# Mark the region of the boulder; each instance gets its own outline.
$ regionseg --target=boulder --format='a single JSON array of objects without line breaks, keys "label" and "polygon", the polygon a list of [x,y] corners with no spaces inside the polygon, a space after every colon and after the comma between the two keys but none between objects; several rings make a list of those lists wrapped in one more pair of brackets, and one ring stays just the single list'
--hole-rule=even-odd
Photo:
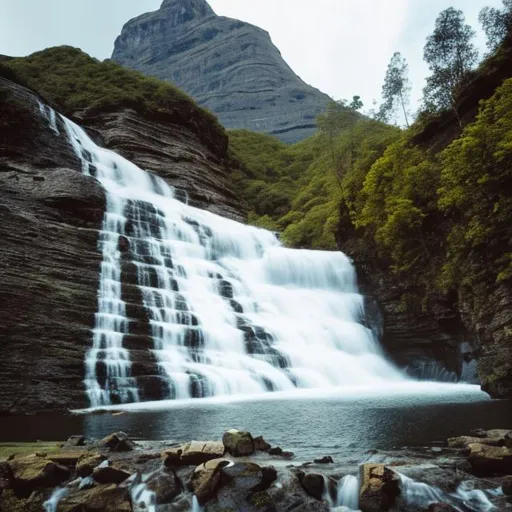
[{"label": "boulder", "polygon": [[325,456],[319,459],[314,459],[314,462],[317,464],[327,464],[334,463],[334,461],[332,457],[330,456]]},{"label": "boulder", "polygon": [[177,467],[187,465],[193,465],[197,466],[210,460],[221,458],[224,454],[225,450],[223,444],[219,442],[205,441],[191,441],[191,442],[165,450],[161,455],[166,467]]},{"label": "boulder", "polygon": [[255,444],[251,434],[247,432],[234,429],[224,433],[222,441],[225,448],[230,454],[236,457],[250,455],[254,453],[255,449]]},{"label": "boulder", "polygon": [[262,436],[257,436],[259,437],[254,438],[254,447],[255,451],[267,451],[271,449],[271,445],[267,442],[266,442]]},{"label": "boulder", "polygon": [[512,496],[512,475],[505,477],[502,482],[502,489],[503,493],[507,496]]},{"label": "boulder", "polygon": [[135,447],[135,443],[129,439],[127,434],[123,432],[118,432],[110,435],[106,437],[99,442],[99,446],[106,448],[114,452],[121,452],[132,451]]},{"label": "boulder", "polygon": [[92,478],[97,482],[101,484],[119,484],[124,481],[132,475],[130,473],[118,468],[111,466],[101,466],[95,468],[92,474]]},{"label": "boulder", "polygon": [[82,458],[78,460],[75,470],[78,476],[84,478],[89,476],[93,474],[94,469],[102,463],[105,459],[105,457],[97,453],[83,455]]},{"label": "boulder", "polygon": [[360,466],[360,500],[359,507],[362,512],[378,512],[390,510],[393,506],[399,493],[399,477],[390,469],[382,464],[376,464],[368,463]]},{"label": "boulder", "polygon": [[66,445],[75,447],[78,446],[84,446],[85,444],[85,439],[83,435],[74,435],[69,437],[66,443]]},{"label": "boulder", "polygon": [[512,450],[504,446],[493,446],[477,443],[469,444],[469,461],[471,465],[473,473],[477,476],[491,476],[497,474],[508,474],[512,473]]},{"label": "boulder", "polygon": [[509,431],[505,436],[505,446],[512,449],[512,431]]},{"label": "boulder", "polygon": [[27,496],[36,489],[41,488],[49,488],[57,486],[71,477],[71,472],[69,468],[60,465],[50,460],[45,456],[40,456],[36,454],[25,456],[17,457],[8,462],[14,477],[14,484],[21,494]]},{"label": "boulder", "polygon": [[146,481],[146,485],[149,490],[155,493],[156,497],[156,505],[162,505],[170,503],[182,492],[182,487],[180,481],[174,472],[166,468],[164,468],[155,473]]},{"label": "boulder", "polygon": [[507,434],[509,436],[511,432],[510,430],[496,429],[486,431],[479,431],[472,433],[479,435],[467,436],[461,436],[448,439],[448,446],[452,448],[456,448],[469,449],[469,444],[483,444],[491,446],[502,446],[506,445]]},{"label": "boulder", "polygon": [[310,496],[320,501],[323,496],[325,487],[325,483],[323,475],[311,473],[312,474],[306,474],[299,478],[303,487]]},{"label": "boulder", "polygon": [[62,465],[71,467],[75,467],[79,459],[88,453],[84,450],[64,450],[57,452],[50,452],[47,454],[47,458],[54,462]]},{"label": "boulder", "polygon": [[73,489],[59,501],[58,512],[131,512],[132,510],[130,497],[128,489],[123,487],[119,487],[114,484],[108,484],[106,485],[99,485],[89,489]]},{"label": "boulder", "polygon": [[190,481],[190,487],[194,493],[200,505],[203,505],[214,498],[221,479],[221,468],[230,464],[232,464],[229,460],[223,459],[213,459],[198,466],[195,470]]}]

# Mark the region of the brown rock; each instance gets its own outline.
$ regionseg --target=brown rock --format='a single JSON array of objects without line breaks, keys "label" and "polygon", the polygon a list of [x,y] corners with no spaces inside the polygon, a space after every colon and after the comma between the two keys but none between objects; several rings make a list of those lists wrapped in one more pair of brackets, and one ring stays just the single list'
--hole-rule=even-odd
[{"label": "brown rock", "polygon": [[123,432],[118,432],[110,435],[100,441],[99,446],[107,448],[114,452],[119,452],[132,451],[135,447],[135,443],[129,439],[127,434]]},{"label": "brown rock", "polygon": [[237,457],[250,455],[254,453],[255,449],[255,445],[252,436],[249,432],[244,432],[233,429],[224,433],[222,442],[226,450],[232,455]]},{"label": "brown rock", "polygon": [[193,441],[177,447],[165,450],[162,455],[166,467],[170,467],[188,465],[198,465],[211,460],[221,458],[224,454],[225,449],[223,443],[208,441]]},{"label": "brown rock", "polygon": [[48,488],[57,486],[71,477],[71,471],[66,467],[53,462],[46,457],[35,455],[29,455],[27,456],[17,457],[13,459],[8,463],[12,471],[15,486],[22,494],[27,496],[34,490],[40,488]]},{"label": "brown rock", "polygon": [[448,439],[448,446],[452,448],[463,448],[468,449],[470,444],[483,444],[491,446],[504,446],[506,443],[506,436],[511,432],[510,430],[494,429],[486,432],[484,437],[482,436],[483,432],[478,432],[480,436],[463,436],[451,438]]},{"label": "brown rock", "polygon": [[128,489],[111,484],[112,485],[100,485],[86,490],[72,489],[69,494],[62,498],[59,503],[58,512],[131,512],[132,510],[130,497]]},{"label": "brown rock", "polygon": [[83,450],[73,450],[58,452],[49,452],[47,456],[50,460],[59,464],[66,466],[74,467],[77,463],[79,459],[83,458],[84,455],[88,453],[85,449]]},{"label": "brown rock", "polygon": [[182,492],[182,488],[181,483],[174,472],[168,469],[162,469],[152,475],[146,482],[147,488],[155,493],[156,497],[156,505],[162,505],[170,503]]},{"label": "brown rock", "polygon": [[378,512],[390,510],[394,504],[399,493],[399,479],[394,472],[382,464],[372,464],[370,463],[361,465],[360,470],[360,501],[359,506],[362,512]]},{"label": "brown rock", "polygon": [[7,462],[0,462],[0,493],[3,489],[7,489],[11,487],[14,480],[14,476],[11,468]]},{"label": "brown rock", "polygon": [[267,451],[271,449],[271,445],[267,442],[266,442],[262,436],[257,436],[259,437],[254,438],[254,447],[255,451]]},{"label": "brown rock", "polygon": [[433,503],[424,511],[427,512],[457,512],[457,509],[456,509],[450,505],[445,503]]},{"label": "brown rock", "polygon": [[75,468],[77,476],[84,478],[92,475],[94,469],[102,463],[105,459],[105,457],[101,455],[96,453],[97,454],[91,454],[85,455],[80,459],[78,461]]},{"label": "brown rock", "polygon": [[103,466],[95,469],[92,474],[93,479],[97,482],[101,484],[119,484],[124,481],[131,476],[130,473],[118,468],[111,466]]},{"label": "brown rock", "polygon": [[504,446],[491,446],[479,443],[469,444],[469,461],[472,467],[473,473],[478,476],[491,476],[495,474],[508,474],[512,473],[512,450]]},{"label": "brown rock", "polygon": [[232,463],[225,459],[214,459],[198,466],[193,474],[190,482],[190,486],[197,498],[198,502],[202,505],[215,497],[215,494],[221,478],[221,468]]},{"label": "brown rock", "polygon": [[319,459],[314,459],[314,462],[317,464],[327,464],[334,463],[334,461],[332,457],[330,456],[325,456]]},{"label": "brown rock", "polygon": [[72,446],[84,446],[85,444],[85,439],[83,435],[74,435],[69,437],[66,443],[67,445]]},{"label": "brown rock", "polygon": [[300,480],[302,485],[308,494],[312,497],[318,500],[322,500],[323,495],[325,486],[325,483],[323,475],[310,473],[303,476]]}]

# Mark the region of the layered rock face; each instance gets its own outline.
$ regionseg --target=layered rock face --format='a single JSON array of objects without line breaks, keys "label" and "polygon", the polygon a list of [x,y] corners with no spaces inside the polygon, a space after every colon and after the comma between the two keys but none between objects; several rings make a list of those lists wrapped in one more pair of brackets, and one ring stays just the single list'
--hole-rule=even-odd
[{"label": "layered rock face", "polygon": [[326,107],[330,97],[303,82],[284,61],[279,51],[273,44],[268,33],[250,24],[216,15],[205,0],[165,0],[158,11],[142,15],[129,21],[116,41],[112,59],[125,66],[176,84],[217,115],[224,126],[229,129],[243,129],[274,134],[286,142],[296,142],[313,134],[316,129],[315,119]]},{"label": "layered rock face", "polygon": [[[0,307],[2,314],[0,325],[0,413],[31,412],[83,407],[88,406],[83,385],[85,352],[91,347],[102,256],[97,246],[105,209],[105,193],[98,181],[81,173],[81,165],[69,143],[61,120],[29,90],[0,78],[0,240]],[[217,154],[200,141],[196,135],[180,126],[145,118],[129,110],[106,113],[78,112],[75,117],[86,125],[98,142],[123,154],[144,168],[151,169],[188,194],[192,204],[241,221],[244,217],[237,200],[225,182],[224,154]]]}]

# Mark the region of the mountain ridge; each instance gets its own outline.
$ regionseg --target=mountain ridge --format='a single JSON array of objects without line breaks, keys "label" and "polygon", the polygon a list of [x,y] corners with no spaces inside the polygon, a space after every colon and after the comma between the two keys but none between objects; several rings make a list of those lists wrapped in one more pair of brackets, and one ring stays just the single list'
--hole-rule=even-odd
[{"label": "mountain ridge", "polygon": [[116,40],[112,60],[148,75],[171,82],[189,94],[201,105],[216,114],[227,129],[244,129],[276,135],[286,142],[296,142],[312,135],[316,130],[316,117],[323,112],[330,99],[327,95],[307,84],[289,67],[265,30],[242,21],[216,15],[205,0],[195,0],[185,3],[181,0],[166,0],[159,10],[141,15],[127,22]]}]

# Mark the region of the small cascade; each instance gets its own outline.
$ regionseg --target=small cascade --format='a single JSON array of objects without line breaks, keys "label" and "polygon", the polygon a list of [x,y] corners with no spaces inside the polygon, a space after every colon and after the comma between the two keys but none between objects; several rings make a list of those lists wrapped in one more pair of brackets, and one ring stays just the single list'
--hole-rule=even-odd
[{"label": "small cascade", "polygon": [[247,395],[301,388],[332,389],[343,387],[378,387],[385,383],[403,381],[403,374],[384,359],[374,333],[366,326],[363,297],[358,292],[355,269],[343,253],[285,249],[271,232],[235,222],[187,205],[186,194],[175,190],[158,177],[139,168],[115,153],[97,146],[80,127],[61,116],[69,138],[82,165],[82,172],[100,181],[106,192],[107,204],[98,246],[103,256],[98,294],[98,305],[91,349],[87,352],[85,383],[90,403],[93,407],[150,400],[199,398],[226,395]]},{"label": "small cascade", "polygon": [[156,512],[157,509],[156,504],[156,494],[152,491],[149,490],[145,483],[139,483],[131,486],[130,493],[132,502],[133,512]]},{"label": "small cascade", "polygon": [[474,489],[473,483],[469,481],[461,483],[454,493],[446,493],[440,489],[436,488],[424,483],[418,482],[404,475],[399,474],[401,485],[401,499],[409,507],[415,507],[419,510],[423,510],[433,503],[446,503],[450,505],[460,512],[488,512],[497,509],[490,500],[488,496],[500,496],[500,490],[482,491],[484,490]]},{"label": "small cascade", "polygon": [[46,120],[48,123],[48,125],[51,129],[56,135],[61,135],[57,125],[57,115],[54,109],[40,102],[39,103],[39,110],[41,114]]},{"label": "small cascade", "polygon": [[357,477],[353,475],[346,475],[339,481],[337,491],[336,507],[344,507],[349,510],[358,510],[359,506],[359,481]]},{"label": "small cascade", "polygon": [[204,508],[200,505],[196,496],[194,495],[193,494],[192,501],[192,508],[191,512],[203,512],[204,510]]},{"label": "small cascade", "polygon": [[69,491],[67,488],[56,488],[53,492],[49,499],[43,503],[43,507],[46,512],[58,512],[58,505],[60,501]]}]

